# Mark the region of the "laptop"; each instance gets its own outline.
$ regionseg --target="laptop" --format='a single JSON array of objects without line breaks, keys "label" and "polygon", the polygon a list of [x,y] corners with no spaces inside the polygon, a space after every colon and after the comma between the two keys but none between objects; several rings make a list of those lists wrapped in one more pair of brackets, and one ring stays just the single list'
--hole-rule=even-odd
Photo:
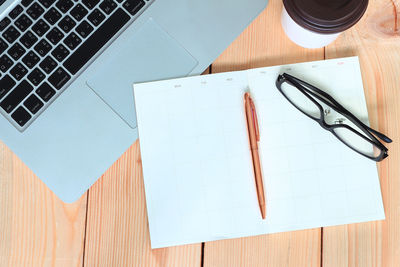
[{"label": "laptop", "polygon": [[63,202],[74,202],[135,142],[138,136],[132,87],[134,83],[201,74],[267,5],[266,0],[55,0],[0,0],[0,138]]}]

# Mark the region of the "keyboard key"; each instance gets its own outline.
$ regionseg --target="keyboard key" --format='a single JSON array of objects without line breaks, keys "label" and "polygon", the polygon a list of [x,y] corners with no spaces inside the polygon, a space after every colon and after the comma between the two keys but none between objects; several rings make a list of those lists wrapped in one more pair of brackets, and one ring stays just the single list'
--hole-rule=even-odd
[{"label": "keyboard key", "polygon": [[94,28],[86,21],[83,21],[81,24],[76,27],[76,30],[79,35],[83,38],[85,38],[92,32]]},{"label": "keyboard key", "polygon": [[48,74],[49,74],[55,69],[57,65],[56,61],[55,61],[49,56],[47,56],[39,65],[43,71],[44,71]]},{"label": "keyboard key", "polygon": [[3,37],[10,43],[13,43],[20,35],[20,34],[17,29],[13,26],[11,26],[3,33]]},{"label": "keyboard key", "polygon": [[21,3],[24,7],[28,7],[33,1],[34,0],[22,0]]},{"label": "keyboard key", "polygon": [[0,99],[2,99],[10,90],[10,89],[14,87],[16,83],[8,74],[1,79],[0,80]]},{"label": "keyboard key", "polygon": [[44,18],[52,25],[53,25],[61,18],[61,14],[53,7],[44,15]]},{"label": "keyboard key", "polygon": [[47,39],[54,45],[56,45],[64,36],[64,34],[57,28],[53,28],[46,36]]},{"label": "keyboard key", "polygon": [[7,71],[13,64],[13,61],[6,55],[4,55],[0,57],[0,69],[3,73]]},{"label": "keyboard key", "polygon": [[105,19],[105,15],[103,14],[102,13],[99,9],[96,9],[87,17],[90,22],[95,26],[101,25],[99,24]]},{"label": "keyboard key", "polygon": [[14,19],[23,11],[23,7],[19,5],[17,5],[9,14],[9,16],[13,19]]},{"label": "keyboard key", "polygon": [[107,14],[111,14],[111,13],[117,6],[117,4],[112,0],[104,0],[100,5],[99,7]]},{"label": "keyboard key", "polygon": [[65,16],[59,23],[58,26],[66,33],[67,33],[74,28],[76,24],[74,20],[69,16]]},{"label": "keyboard key", "polygon": [[30,120],[32,116],[22,107],[18,107],[18,108],[11,116],[14,120],[15,121],[22,127]]},{"label": "keyboard key", "polygon": [[43,101],[48,102],[56,93],[56,92],[48,83],[44,82],[36,91],[36,92]]},{"label": "keyboard key", "polygon": [[77,34],[73,33],[72,33],[64,39],[64,44],[72,50],[73,50],[81,43],[81,39],[79,38]]},{"label": "keyboard key", "polygon": [[65,13],[75,4],[70,0],[59,0],[56,4],[57,8],[63,13]]},{"label": "keyboard key", "polygon": [[52,52],[52,56],[53,54],[54,58],[60,62],[64,60],[68,55],[69,53],[66,47],[61,44],[60,43]]},{"label": "keyboard key", "polygon": [[3,18],[0,22],[0,31],[2,31],[9,25],[11,21],[10,19],[6,17],[7,18]]},{"label": "keyboard key", "polygon": [[36,114],[44,105],[42,101],[37,97],[33,94],[26,99],[28,100],[25,100],[24,105],[32,114]]},{"label": "keyboard key", "polygon": [[42,39],[34,48],[37,53],[41,56],[43,57],[44,56],[51,50],[51,46],[46,40]]},{"label": "keyboard key", "polygon": [[23,32],[32,24],[32,20],[28,18],[25,14],[23,14],[16,20],[14,24],[15,24],[20,31]]},{"label": "keyboard key", "polygon": [[22,60],[25,65],[30,69],[32,69],[40,60],[40,58],[34,51],[30,51],[24,56]]},{"label": "keyboard key", "polygon": [[22,79],[27,73],[27,69],[20,63],[18,63],[10,70],[10,74],[18,81]]},{"label": "keyboard key", "polygon": [[128,0],[124,2],[123,6],[132,16],[138,13],[138,12],[145,4],[146,3],[142,0]]},{"label": "keyboard key", "polygon": [[50,83],[52,85],[58,90],[62,88],[70,79],[71,77],[65,70],[60,67],[48,78],[48,80]]},{"label": "keyboard key", "polygon": [[34,85],[36,86],[40,84],[45,78],[45,74],[37,68],[35,68],[27,77],[30,82]]},{"label": "keyboard key", "polygon": [[39,0],[39,1],[45,8],[49,8],[55,1],[56,0]]},{"label": "keyboard key", "polygon": [[97,52],[130,20],[130,16],[120,8],[119,8],[84,42],[77,49],[63,64],[66,69],[73,74],[76,74]]},{"label": "keyboard key", "polygon": [[15,60],[18,60],[26,51],[19,43],[15,43],[8,51],[7,53]]},{"label": "keyboard key", "polygon": [[88,11],[85,7],[80,4],[77,4],[71,11],[70,13],[78,22],[82,20],[88,13]]},{"label": "keyboard key", "polygon": [[32,25],[32,30],[40,37],[44,35],[49,29],[50,27],[44,20],[40,19],[33,27]]},{"label": "keyboard key", "polygon": [[2,39],[0,37],[0,54],[1,54],[8,48],[8,44]]},{"label": "keyboard key", "polygon": [[29,94],[29,93],[33,91],[33,87],[26,81],[24,80],[8,94],[0,104],[1,107],[8,113],[15,109],[16,106],[24,100]]},{"label": "keyboard key", "polygon": [[82,0],[83,3],[87,8],[92,9],[98,4],[100,0]]},{"label": "keyboard key", "polygon": [[28,49],[34,45],[37,42],[38,38],[30,31],[28,31],[21,37],[19,41]]},{"label": "keyboard key", "polygon": [[44,9],[37,3],[33,3],[27,10],[26,12],[31,18],[35,20],[39,17],[44,13]]}]

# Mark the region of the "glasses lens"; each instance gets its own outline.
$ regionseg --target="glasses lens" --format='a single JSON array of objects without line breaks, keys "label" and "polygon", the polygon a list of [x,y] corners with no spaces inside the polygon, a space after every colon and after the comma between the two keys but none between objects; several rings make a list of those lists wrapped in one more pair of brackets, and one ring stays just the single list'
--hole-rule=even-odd
[{"label": "glasses lens", "polygon": [[287,82],[284,82],[281,86],[281,90],[283,93],[295,106],[306,114],[318,120],[321,116],[320,110],[319,110],[318,106],[314,103],[304,94],[301,91],[291,84]]},{"label": "glasses lens", "polygon": [[338,127],[333,129],[338,138],[340,139],[349,146],[360,153],[370,157],[376,158],[377,157],[381,154],[381,149],[376,146],[372,143],[357,134],[349,129],[344,127]]}]

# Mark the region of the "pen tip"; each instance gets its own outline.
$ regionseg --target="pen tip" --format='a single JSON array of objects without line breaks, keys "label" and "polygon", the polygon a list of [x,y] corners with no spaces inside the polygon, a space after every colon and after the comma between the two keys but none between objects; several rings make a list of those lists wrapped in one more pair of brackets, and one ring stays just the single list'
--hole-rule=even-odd
[{"label": "pen tip", "polygon": [[264,220],[266,217],[266,210],[265,205],[262,205],[260,206],[262,218]]}]

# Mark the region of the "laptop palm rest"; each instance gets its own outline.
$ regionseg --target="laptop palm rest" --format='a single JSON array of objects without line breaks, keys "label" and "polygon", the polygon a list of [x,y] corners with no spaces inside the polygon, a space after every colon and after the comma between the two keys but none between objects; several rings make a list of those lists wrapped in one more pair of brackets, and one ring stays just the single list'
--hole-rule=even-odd
[{"label": "laptop palm rest", "polygon": [[121,46],[109,48],[113,50],[106,58],[101,66],[95,69],[95,73],[91,78],[87,80],[87,85],[99,95],[130,127],[135,128],[137,127],[132,85],[135,83],[186,76],[196,67],[198,61],[192,56],[175,40],[156,23],[153,19],[149,19],[140,29]]}]

